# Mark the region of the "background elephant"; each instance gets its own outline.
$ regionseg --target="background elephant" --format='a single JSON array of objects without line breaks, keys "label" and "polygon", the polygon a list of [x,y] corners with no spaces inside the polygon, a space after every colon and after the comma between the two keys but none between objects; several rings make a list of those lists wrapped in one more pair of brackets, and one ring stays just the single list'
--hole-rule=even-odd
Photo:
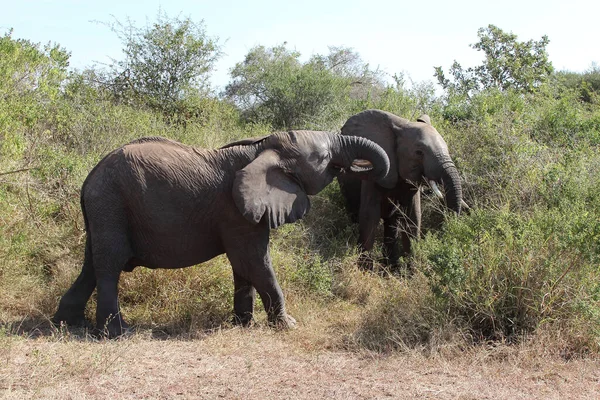
[{"label": "background elephant", "polygon": [[246,325],[252,320],[255,291],[260,295],[270,323],[287,327],[296,323],[286,312],[282,292],[272,269],[268,246],[270,229],[300,219],[309,211],[310,203],[307,195],[317,194],[338,175],[342,173],[365,179],[381,178],[387,174],[390,165],[386,153],[376,144],[363,138],[344,137],[333,133],[310,131],[291,131],[271,135],[261,139],[237,142],[217,150],[196,149],[164,138],[145,138],[134,141],[108,154],[88,175],[81,189],[81,204],[87,233],[84,262],[80,275],[62,298],[53,319],[55,323],[85,324],[84,308],[93,290],[97,288],[96,326],[110,337],[121,335],[127,327],[120,313],[117,295],[120,271],[132,271],[137,265],[152,268],[182,268],[206,261],[225,252],[232,266],[235,286],[234,303],[235,320]]},{"label": "background elephant", "polygon": [[[458,214],[464,204],[459,174],[449,154],[448,148],[443,138],[431,124],[430,119],[427,115],[420,116],[415,123],[385,111],[377,110],[366,110],[349,118],[342,128],[342,135],[365,137],[377,143],[388,153],[390,161],[390,170],[386,177],[376,182],[359,181],[351,176],[342,176],[338,177],[342,193],[346,201],[347,208],[355,220],[359,221],[359,245],[362,252],[360,263],[364,268],[372,268],[372,261],[364,253],[372,250],[376,231],[380,218],[384,220],[384,263],[392,268],[397,266],[401,255],[410,254],[410,238],[418,238],[420,234],[421,218],[420,184],[425,180],[429,181],[439,196],[445,197],[447,206]],[[445,196],[437,189],[436,182],[444,184]],[[402,242],[402,253],[400,253],[397,242],[400,235]]]}]

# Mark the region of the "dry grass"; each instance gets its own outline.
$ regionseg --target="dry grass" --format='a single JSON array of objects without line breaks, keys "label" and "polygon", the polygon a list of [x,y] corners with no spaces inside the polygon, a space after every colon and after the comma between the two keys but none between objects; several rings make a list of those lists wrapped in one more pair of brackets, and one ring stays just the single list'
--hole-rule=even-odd
[{"label": "dry grass", "polygon": [[54,399],[155,398],[299,399],[422,398],[441,399],[495,399],[500,398],[523,399],[597,399],[600,395],[600,362],[592,360],[566,360],[542,354],[536,345],[522,346],[477,347],[460,354],[438,354],[427,357],[416,351],[384,354],[365,351],[350,352],[307,347],[304,340],[310,343],[313,337],[313,326],[309,324],[290,332],[277,332],[263,328],[218,330],[194,340],[154,340],[149,332],[141,332],[123,340],[96,342],[88,338],[71,338],[59,335],[35,339],[5,336],[0,341],[0,397],[7,399],[39,398]]},{"label": "dry grass", "polygon": [[[402,316],[415,319],[414,311],[426,306],[415,302],[420,296],[412,294],[407,282],[395,279],[385,279],[353,269],[339,271],[338,298],[325,303],[322,298],[296,290],[288,291],[289,312],[300,321],[296,330],[278,331],[267,328],[264,312],[258,312],[256,325],[250,329],[233,328],[226,323],[212,330],[188,328],[175,335],[167,336],[163,327],[137,326],[137,332],[119,340],[95,340],[82,331],[55,330],[42,318],[27,319],[0,332],[0,398],[13,399],[198,398],[255,399],[313,399],[317,398],[342,399],[396,398],[443,399],[564,399],[595,399],[600,397],[600,361],[592,357],[573,356],[568,347],[572,340],[562,337],[559,331],[546,330],[519,344],[490,343],[483,345],[468,344],[459,337],[409,342],[418,330],[403,322]],[[384,321],[385,310],[396,307],[396,312]],[[398,309],[401,301],[411,303]],[[387,294],[393,287],[395,295]]]}]

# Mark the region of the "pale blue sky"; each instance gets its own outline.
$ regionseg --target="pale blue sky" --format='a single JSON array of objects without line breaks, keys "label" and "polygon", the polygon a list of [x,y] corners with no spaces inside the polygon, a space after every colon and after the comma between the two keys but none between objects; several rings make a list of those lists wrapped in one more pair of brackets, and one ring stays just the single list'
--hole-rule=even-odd
[{"label": "pale blue sky", "polygon": [[111,21],[111,14],[123,22],[129,16],[138,26],[155,20],[159,7],[171,16],[181,15],[204,21],[208,35],[219,37],[225,54],[218,63],[213,74],[213,85],[222,88],[229,80],[229,69],[243,58],[251,48],[257,45],[273,46],[286,41],[289,47],[301,52],[304,60],[315,53],[326,54],[330,45],[352,47],[373,67],[378,67],[390,75],[402,71],[416,81],[433,80],[433,67],[441,65],[446,71],[455,59],[465,67],[477,65],[482,56],[468,45],[477,42],[477,29],[492,24],[518,36],[519,40],[540,39],[545,33],[551,41],[547,49],[555,68],[581,72],[589,68],[593,62],[600,63],[600,2],[591,0],[500,0],[493,2],[479,0],[429,1],[306,0],[295,2],[268,0],[220,0],[182,0],[86,1],[0,0],[0,35],[14,27],[13,37],[45,43],[50,41],[59,43],[71,52],[71,66],[80,69],[96,61],[107,62],[109,57],[120,58],[120,41],[107,27],[91,21]]}]

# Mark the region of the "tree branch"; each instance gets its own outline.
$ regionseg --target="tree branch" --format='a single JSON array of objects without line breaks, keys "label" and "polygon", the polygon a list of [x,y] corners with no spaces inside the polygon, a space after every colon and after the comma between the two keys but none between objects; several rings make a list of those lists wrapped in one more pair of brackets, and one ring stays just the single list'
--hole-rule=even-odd
[{"label": "tree branch", "polygon": [[33,169],[37,169],[40,167],[32,167],[28,168],[24,168],[16,170],[4,172],[0,172],[0,176],[2,176],[16,173],[28,171]]}]

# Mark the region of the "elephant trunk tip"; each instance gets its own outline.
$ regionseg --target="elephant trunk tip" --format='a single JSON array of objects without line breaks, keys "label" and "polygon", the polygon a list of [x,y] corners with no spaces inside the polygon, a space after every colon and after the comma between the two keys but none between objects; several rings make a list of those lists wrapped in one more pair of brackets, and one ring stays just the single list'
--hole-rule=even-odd
[{"label": "elephant trunk tip", "polygon": [[462,198],[462,195],[458,194],[459,201],[455,201],[455,196],[450,196],[449,199],[447,195],[445,196],[439,188],[437,184],[434,180],[428,180],[430,186],[435,196],[442,200],[446,199],[450,201],[449,207],[453,210],[459,215],[463,210],[469,210],[470,208]]}]

